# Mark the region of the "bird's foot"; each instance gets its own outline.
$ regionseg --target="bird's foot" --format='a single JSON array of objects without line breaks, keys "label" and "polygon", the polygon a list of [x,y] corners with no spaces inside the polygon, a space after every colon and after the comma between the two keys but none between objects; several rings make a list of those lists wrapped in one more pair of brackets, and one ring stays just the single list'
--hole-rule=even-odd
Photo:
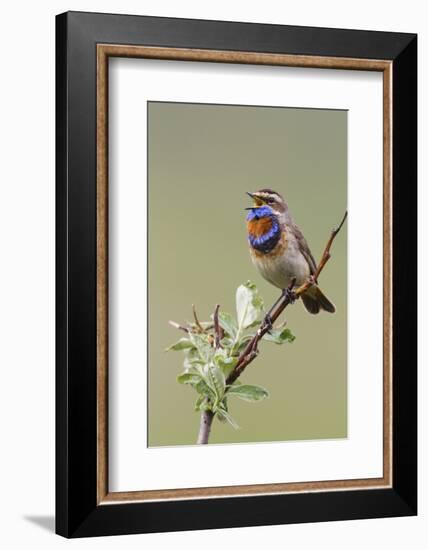
[{"label": "bird's foot", "polygon": [[296,295],[295,291],[287,287],[288,288],[283,289],[283,297],[291,304],[293,304],[296,300]]},{"label": "bird's foot", "polygon": [[296,301],[296,293],[291,288],[287,287],[282,291],[282,294],[285,300],[286,300],[292,304]]}]

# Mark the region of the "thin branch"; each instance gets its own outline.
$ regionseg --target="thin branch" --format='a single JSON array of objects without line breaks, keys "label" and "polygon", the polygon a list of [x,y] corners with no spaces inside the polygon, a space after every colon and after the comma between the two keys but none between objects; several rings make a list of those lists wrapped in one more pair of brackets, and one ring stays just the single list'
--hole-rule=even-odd
[{"label": "thin branch", "polygon": [[209,411],[202,411],[200,421],[200,427],[197,442],[197,444],[208,444],[212,423],[214,416],[214,412],[207,410]]},{"label": "thin branch", "polygon": [[173,327],[179,330],[181,330],[187,333],[189,333],[191,332],[189,328],[179,324],[180,323],[174,322],[176,321],[169,320],[168,323]]},{"label": "thin branch", "polygon": [[220,306],[218,303],[215,308],[214,314],[213,317],[214,321],[215,343],[215,349],[222,348],[222,346],[220,342],[223,336],[223,332],[222,328],[219,323],[219,310]]},{"label": "thin branch", "polygon": [[337,235],[341,229],[347,218],[347,210],[345,213],[338,227],[332,230],[329,241],[328,241],[320,261],[316,271],[313,277],[316,283],[319,275],[323,269],[325,265],[330,258],[331,257],[330,252],[331,247],[334,240]]},{"label": "thin branch", "polygon": [[199,320],[196,312],[196,308],[194,304],[192,304],[192,308],[194,320],[196,325],[201,332],[205,332],[205,330],[202,326]]}]

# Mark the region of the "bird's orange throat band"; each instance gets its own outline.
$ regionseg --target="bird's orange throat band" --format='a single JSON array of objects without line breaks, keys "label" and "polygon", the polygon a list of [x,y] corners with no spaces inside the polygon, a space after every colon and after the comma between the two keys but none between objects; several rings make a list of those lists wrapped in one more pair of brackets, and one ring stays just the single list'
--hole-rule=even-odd
[{"label": "bird's orange throat band", "polygon": [[254,219],[250,221],[247,221],[247,229],[249,234],[257,238],[267,233],[271,230],[272,226],[272,217],[262,217],[264,218]]}]

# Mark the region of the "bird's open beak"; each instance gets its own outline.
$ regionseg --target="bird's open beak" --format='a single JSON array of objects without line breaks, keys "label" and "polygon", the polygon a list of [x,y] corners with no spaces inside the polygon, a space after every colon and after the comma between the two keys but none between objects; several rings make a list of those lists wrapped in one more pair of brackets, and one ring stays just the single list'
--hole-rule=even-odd
[{"label": "bird's open beak", "polygon": [[247,192],[246,192],[249,197],[253,199],[254,202],[254,206],[250,208],[246,208],[249,209],[256,208],[261,206],[265,203],[262,198],[255,193]]}]

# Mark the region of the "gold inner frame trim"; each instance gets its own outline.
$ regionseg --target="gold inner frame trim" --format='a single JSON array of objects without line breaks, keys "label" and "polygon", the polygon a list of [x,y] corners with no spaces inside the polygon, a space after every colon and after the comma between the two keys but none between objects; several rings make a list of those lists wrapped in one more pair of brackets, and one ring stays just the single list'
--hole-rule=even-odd
[{"label": "gold inner frame trim", "polygon": [[[392,486],[392,270],[392,77],[393,63],[389,61],[331,57],[175,48],[98,44],[97,49],[97,504],[104,505],[111,503],[216,498],[303,492],[328,491],[384,488]],[[108,485],[108,61],[109,57],[125,57],[155,59],[299,67],[374,71],[383,72],[383,282],[383,476],[379,478],[246,485],[233,486],[118,492],[109,492]]]}]

